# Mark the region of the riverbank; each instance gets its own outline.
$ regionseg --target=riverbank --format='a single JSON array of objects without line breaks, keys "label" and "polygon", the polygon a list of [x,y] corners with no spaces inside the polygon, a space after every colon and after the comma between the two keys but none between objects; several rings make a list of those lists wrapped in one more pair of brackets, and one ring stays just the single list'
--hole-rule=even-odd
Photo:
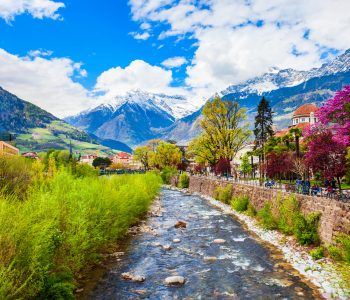
[{"label": "riverbank", "polygon": [[[214,198],[197,193],[193,193],[199,196],[215,207],[219,208],[222,212],[233,216],[243,223],[249,231],[255,234],[263,241],[271,244],[282,252],[285,260],[293,266],[297,271],[318,288],[320,292],[325,299],[349,299],[350,295],[350,290],[346,288],[345,284],[339,277],[339,275],[336,271],[334,266],[330,260],[326,258],[316,261],[307,253],[309,248],[298,245],[292,237],[289,237],[275,230],[266,230],[261,228],[255,219],[242,213],[239,213],[234,210],[228,205],[218,201]],[[189,193],[188,189],[181,189],[170,187],[173,190],[177,190],[185,193]]]}]

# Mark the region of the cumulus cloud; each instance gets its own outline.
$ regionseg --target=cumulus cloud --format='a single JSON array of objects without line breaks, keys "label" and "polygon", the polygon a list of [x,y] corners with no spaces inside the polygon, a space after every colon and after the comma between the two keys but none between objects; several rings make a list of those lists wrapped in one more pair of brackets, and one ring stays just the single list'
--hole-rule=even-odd
[{"label": "cumulus cloud", "polygon": [[109,99],[117,95],[124,94],[131,90],[144,90],[148,92],[173,94],[183,94],[187,92],[183,89],[171,87],[173,79],[171,70],[166,70],[157,66],[153,66],[142,60],[134,60],[129,65],[124,68],[118,67],[112,68],[102,73],[97,79],[95,88],[95,92],[101,92],[104,94],[103,99]]},{"label": "cumulus cloud", "polygon": [[255,76],[260,75],[272,67],[285,68],[307,69],[318,66],[322,63],[323,53],[331,49],[341,51],[350,47],[350,36],[347,31],[350,23],[350,0],[294,0],[204,0],[200,1],[188,0],[130,0],[129,3],[134,21],[152,24],[164,24],[167,29],[160,33],[159,38],[163,39],[172,36],[190,37],[197,46],[191,65],[187,67],[187,74],[186,83],[201,96],[209,95],[232,84],[238,83]]},{"label": "cumulus cloud", "polygon": [[183,57],[173,57],[165,60],[161,63],[164,67],[169,68],[177,68],[187,63],[187,60]]},{"label": "cumulus cloud", "polygon": [[82,67],[81,63],[77,63],[67,58],[46,58],[38,56],[28,56],[22,57],[9,53],[3,49],[0,49],[0,86],[21,98],[31,102],[52,113],[57,116],[62,117],[77,113],[85,109],[94,103],[94,99],[85,88],[74,80],[75,77],[86,75],[86,71]]},{"label": "cumulus cloud", "polygon": [[41,19],[45,18],[58,19],[61,17],[57,11],[61,8],[65,7],[64,2],[57,2],[50,0],[17,0],[13,1],[9,0],[4,0],[0,2],[0,18],[4,18],[6,22],[10,22],[14,20],[15,16],[25,13],[29,13],[35,18]]},{"label": "cumulus cloud", "polygon": [[134,39],[139,40],[147,40],[150,36],[151,35],[147,32],[139,33],[135,32],[131,32],[130,35],[132,35]]}]

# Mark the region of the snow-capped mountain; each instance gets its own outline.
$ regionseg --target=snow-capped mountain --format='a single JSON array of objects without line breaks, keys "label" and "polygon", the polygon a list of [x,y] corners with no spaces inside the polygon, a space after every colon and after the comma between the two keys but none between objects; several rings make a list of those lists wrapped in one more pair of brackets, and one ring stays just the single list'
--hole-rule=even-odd
[{"label": "snow-capped mountain", "polygon": [[280,70],[276,68],[272,68],[269,72],[257,77],[248,80],[242,84],[232,85],[220,92],[220,95],[224,96],[228,94],[239,93],[241,94],[241,98],[243,98],[250,94],[255,93],[260,95],[263,93],[285,87],[291,87],[307,81],[313,78],[325,76],[347,71],[350,70],[350,49],[343,54],[337,57],[330,62],[323,64],[321,67],[312,69],[307,71],[300,71],[292,69],[286,69]]},{"label": "snow-capped mountain", "polygon": [[[345,85],[350,84],[350,49],[343,54],[324,64],[318,68],[314,68],[308,71],[299,71],[291,69],[279,70],[274,68],[264,75],[253,78],[243,83],[236,85],[232,85],[218,93],[223,99],[238,101],[242,107],[246,107],[249,121],[253,124],[258,104],[263,94],[267,98],[271,105],[274,112],[274,123],[280,128],[290,125],[290,119],[291,115],[296,108],[307,103],[314,103],[320,106],[325,101],[333,96],[336,91],[341,89]],[[176,140],[184,142],[189,140],[200,133],[199,122],[202,108],[197,111],[177,121],[164,133],[163,138]]]},{"label": "snow-capped mountain", "polygon": [[138,90],[133,90],[122,96],[117,96],[107,101],[105,101],[96,107],[88,110],[77,115],[66,119],[69,123],[95,134],[99,137],[105,139],[119,140],[132,146],[142,143],[150,139],[159,137],[162,129],[166,128],[175,122],[175,120],[192,113],[197,108],[187,102],[186,98],[182,96],[171,96],[163,94],[153,94]]}]

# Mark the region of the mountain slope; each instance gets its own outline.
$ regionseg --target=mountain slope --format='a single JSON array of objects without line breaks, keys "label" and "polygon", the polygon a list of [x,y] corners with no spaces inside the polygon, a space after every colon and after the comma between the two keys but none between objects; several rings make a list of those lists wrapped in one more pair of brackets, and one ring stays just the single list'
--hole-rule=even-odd
[{"label": "mountain slope", "polygon": [[[315,68],[308,71],[298,71],[290,69],[277,71],[277,70],[249,80],[242,84],[230,86],[219,93],[222,98],[228,100],[233,100],[239,102],[241,106],[247,108],[248,119],[253,126],[258,103],[263,95],[268,99],[274,112],[274,121],[278,128],[282,128],[290,125],[291,115],[296,108],[307,103],[314,103],[319,106],[325,101],[333,96],[336,91],[341,89],[345,85],[350,84],[350,49],[343,54],[339,56],[332,61],[323,65],[319,68]],[[178,120],[163,132],[163,137],[183,142],[187,141],[198,135],[200,131],[199,124],[201,109],[183,119]]]},{"label": "mountain slope", "polygon": [[[111,148],[98,144],[104,142],[97,138],[83,131],[77,129],[42,109],[26,101],[22,100],[0,87],[0,131],[8,131],[16,135],[16,145],[22,152],[27,151],[45,151],[51,148],[58,149],[69,149],[71,143],[74,151],[84,152],[89,153],[99,151],[106,154],[112,152]],[[130,149],[127,145],[119,144],[124,149]]]},{"label": "mountain slope", "polygon": [[186,103],[186,99],[180,96],[169,96],[162,94],[154,94],[143,92],[138,90],[129,92],[127,95],[115,97],[109,101],[75,116],[66,118],[66,121],[75,126],[90,132],[103,139],[112,139],[121,141],[130,145],[136,145],[160,136],[162,131],[173,124],[177,117],[187,114],[191,111],[194,111],[194,107]]}]

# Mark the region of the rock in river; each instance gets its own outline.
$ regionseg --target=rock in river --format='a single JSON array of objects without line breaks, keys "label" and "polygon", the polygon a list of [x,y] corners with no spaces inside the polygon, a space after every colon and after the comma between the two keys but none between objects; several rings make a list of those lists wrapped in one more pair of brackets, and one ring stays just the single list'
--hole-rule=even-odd
[{"label": "rock in river", "polygon": [[138,275],[132,274],[128,272],[124,272],[126,273],[122,273],[121,276],[124,280],[129,280],[135,282],[143,282],[145,281],[145,277]]},{"label": "rock in river", "polygon": [[212,242],[218,244],[222,244],[226,242],[226,240],[222,239],[216,239]]},{"label": "rock in river", "polygon": [[174,241],[172,242],[176,243],[180,243],[182,241],[180,239],[176,238],[172,240]]},{"label": "rock in river", "polygon": [[165,279],[165,284],[170,285],[183,285],[185,282],[186,281],[184,277],[180,276],[170,276]]},{"label": "rock in river", "polygon": [[179,222],[178,220],[174,226],[176,228],[186,228],[187,226],[186,222],[179,220]]}]

